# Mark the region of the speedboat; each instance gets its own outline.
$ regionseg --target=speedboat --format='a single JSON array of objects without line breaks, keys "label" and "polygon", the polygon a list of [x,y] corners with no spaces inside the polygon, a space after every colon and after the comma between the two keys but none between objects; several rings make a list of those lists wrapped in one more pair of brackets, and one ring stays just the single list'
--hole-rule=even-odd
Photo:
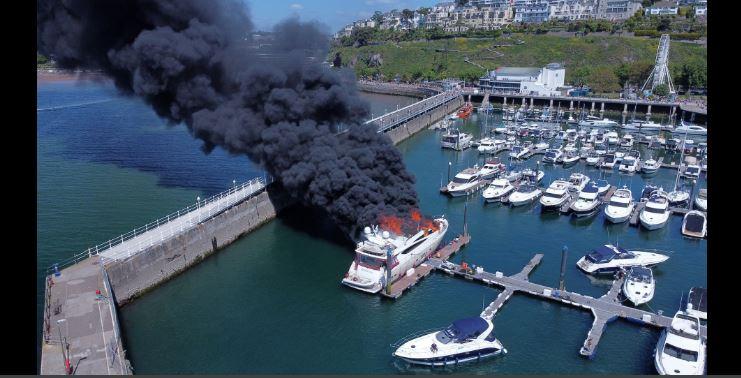
[{"label": "speedboat", "polygon": [[683,206],[687,205],[690,197],[690,193],[680,190],[675,190],[667,193],[667,197],[669,201],[669,207]]},{"label": "speedboat", "polygon": [[518,189],[509,196],[508,201],[512,206],[520,206],[531,203],[538,199],[543,192],[534,184],[529,182],[523,182]]},{"label": "speedboat", "polygon": [[503,125],[502,126],[494,128],[494,132],[499,134],[500,133],[505,133],[507,131],[507,127]]},{"label": "speedboat", "polygon": [[506,171],[506,166],[497,159],[487,160],[486,162],[479,171],[479,176],[480,174],[481,179],[486,180],[492,179],[497,176],[502,172]]},{"label": "speedboat", "polygon": [[665,226],[670,216],[671,212],[669,209],[669,201],[666,193],[661,190],[656,190],[651,196],[641,212],[639,217],[641,225],[649,230],[654,230],[659,229]]},{"label": "speedboat", "polygon": [[641,251],[629,251],[621,247],[608,244],[599,247],[591,251],[577,262],[577,265],[580,269],[589,274],[614,274],[619,270],[634,266],[651,267],[666,261],[669,257],[665,255],[653,252]]},{"label": "speedboat", "polygon": [[680,134],[701,135],[707,135],[707,129],[703,127],[697,125],[685,124],[683,123],[679,126],[678,126],[670,132]]},{"label": "speedboat", "polygon": [[705,375],[706,349],[706,343],[700,334],[700,319],[680,310],[675,315],[670,325],[661,333],[655,352],[655,367],[660,375]]},{"label": "speedboat", "polygon": [[521,171],[513,170],[506,174],[504,177],[506,179],[510,182],[514,182],[520,180],[522,177],[522,173]]},{"label": "speedboat", "polygon": [[632,135],[630,134],[625,134],[621,139],[619,145],[622,149],[623,148],[629,149],[633,147],[634,143],[634,139]]},{"label": "speedboat", "polygon": [[357,243],[355,258],[342,281],[342,283],[352,288],[370,293],[376,293],[405,275],[407,271],[419,265],[436,250],[443,238],[448,228],[448,221],[441,217],[427,222],[422,226],[418,227],[418,231],[412,235],[405,235],[393,228],[382,229],[378,226],[370,227],[366,226],[361,241]]},{"label": "speedboat", "polygon": [[682,234],[686,236],[697,238],[705,238],[707,231],[707,219],[706,214],[702,212],[697,210],[691,210],[685,214],[682,225]]},{"label": "speedboat", "polygon": [[570,208],[573,214],[577,217],[585,217],[593,215],[597,213],[599,206],[603,203],[599,195],[598,189],[594,182],[591,182],[581,191],[579,193],[576,201],[571,204]]},{"label": "speedboat", "polygon": [[593,181],[594,185],[597,187],[598,191],[598,195],[601,196],[605,195],[611,186],[607,180],[602,179],[598,179],[598,180]]},{"label": "speedboat", "polygon": [[693,164],[689,164],[684,167],[681,174],[681,177],[689,179],[695,179],[699,178],[701,169],[699,165]]},{"label": "speedboat", "polygon": [[468,134],[462,132],[457,129],[448,129],[445,134],[441,138],[441,148],[447,148],[462,151],[472,146],[473,140],[472,135]]},{"label": "speedboat", "polygon": [[478,152],[483,154],[494,153],[500,149],[504,145],[504,141],[491,138],[484,138],[481,139],[477,148]]},{"label": "speedboat", "polygon": [[605,215],[607,220],[613,223],[621,223],[627,221],[634,210],[635,204],[633,199],[631,190],[624,186],[623,188],[616,190],[614,194],[612,195],[608,204],[605,208]]},{"label": "speedboat", "polygon": [[586,160],[586,164],[589,166],[597,166],[600,162],[600,156],[596,151],[592,151],[587,155]]},{"label": "speedboat", "polygon": [[536,171],[530,168],[527,168],[522,170],[522,178],[528,180],[533,183],[537,183],[541,181],[544,176],[544,172],[541,170]]},{"label": "speedboat", "polygon": [[601,165],[600,163],[600,168],[610,170],[614,169],[615,165],[617,162],[616,158],[614,153],[608,153],[604,155]]},{"label": "speedboat", "polygon": [[579,163],[580,158],[579,154],[574,151],[569,151],[565,152],[562,158],[562,162],[565,168],[566,167],[576,164],[578,161]]},{"label": "speedboat", "polygon": [[594,117],[589,117],[577,124],[581,127],[599,127],[603,128],[610,127],[614,127],[619,125],[617,122],[604,118],[602,120],[596,119],[589,119]]},{"label": "speedboat", "polygon": [[580,191],[584,189],[584,188],[590,180],[588,176],[578,172],[570,174],[569,181],[570,185],[571,183],[570,191]]},{"label": "speedboat", "polygon": [[541,210],[557,210],[571,198],[568,188],[572,185],[568,181],[562,180],[556,180],[550,184],[539,201],[541,205]]},{"label": "speedboat", "polygon": [[561,157],[563,154],[560,148],[558,149],[547,149],[545,155],[542,160],[545,163],[555,164]]},{"label": "speedboat", "polygon": [[531,150],[535,153],[542,153],[548,150],[549,146],[550,145],[546,142],[542,141],[541,142],[534,144]]},{"label": "speedboat", "polygon": [[616,145],[618,144],[620,140],[617,132],[613,131],[611,131],[605,134],[605,135],[608,144]]},{"label": "speedboat", "polygon": [[393,356],[397,357],[412,364],[431,366],[443,366],[478,360],[502,354],[507,352],[499,340],[495,337],[493,324],[490,320],[480,317],[474,317],[457,320],[444,329],[432,332],[405,342],[393,352]]},{"label": "speedboat", "polygon": [[636,172],[639,168],[639,153],[637,150],[633,150],[626,156],[622,160],[619,166],[618,170],[621,172],[631,174]]},{"label": "speedboat", "polygon": [[698,191],[698,194],[694,202],[695,208],[696,208],[702,211],[707,211],[707,189],[703,188]]},{"label": "speedboat", "polygon": [[623,126],[623,129],[628,130],[634,130],[646,133],[647,132],[659,132],[666,127],[652,121],[633,120],[633,121]]},{"label": "speedboat", "polygon": [[604,133],[598,133],[594,138],[594,144],[597,145],[603,145],[607,144],[607,140]]},{"label": "speedboat", "polygon": [[661,165],[658,161],[652,158],[649,158],[649,159],[642,162],[640,166],[640,169],[641,173],[646,174],[652,174],[656,173],[659,169]]},{"label": "speedboat", "polygon": [[641,193],[640,202],[647,202],[652,195],[656,192],[658,191],[662,191],[663,193],[663,188],[661,188],[655,185],[647,184],[644,188]]},{"label": "speedboat", "polygon": [[631,267],[623,284],[622,289],[623,293],[628,300],[637,306],[648,302],[653,298],[655,289],[655,281],[651,269],[649,268],[638,266]]},{"label": "speedboat", "polygon": [[689,292],[687,301],[686,310],[687,313],[692,316],[695,316],[703,320],[707,320],[707,291],[705,288],[697,287],[692,287]]},{"label": "speedboat", "polygon": [[507,179],[503,178],[499,178],[494,180],[493,180],[483,192],[482,195],[486,203],[494,202],[498,202],[507,197],[516,189]]},{"label": "speedboat", "polygon": [[455,175],[454,179],[447,184],[447,193],[453,197],[463,196],[474,192],[479,189],[483,182],[480,172],[477,166],[472,168],[468,168]]},{"label": "speedboat", "polygon": [[512,147],[512,148],[509,154],[510,158],[521,159],[525,157],[530,151],[527,147],[520,145],[519,145]]}]

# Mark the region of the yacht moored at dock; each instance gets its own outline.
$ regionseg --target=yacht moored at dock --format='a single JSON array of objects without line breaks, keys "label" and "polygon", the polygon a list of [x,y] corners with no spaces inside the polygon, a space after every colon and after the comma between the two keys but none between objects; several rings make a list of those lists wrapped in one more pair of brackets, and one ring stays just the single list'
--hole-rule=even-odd
[{"label": "yacht moored at dock", "polygon": [[393,352],[393,356],[400,358],[412,364],[431,366],[444,366],[473,361],[506,353],[506,350],[494,334],[494,326],[490,320],[480,317],[474,317],[457,320],[445,329],[429,333],[405,342]]},{"label": "yacht moored at dock", "polygon": [[698,195],[695,199],[694,204],[696,208],[702,211],[707,211],[707,189],[703,188],[698,191]]},{"label": "yacht moored at dock", "polygon": [[534,184],[529,182],[523,182],[517,190],[512,193],[508,198],[508,202],[513,206],[520,206],[531,203],[538,199],[543,192]]},{"label": "yacht moored at dock", "polygon": [[366,226],[361,240],[356,247],[356,256],[341,282],[352,288],[370,293],[377,293],[406,274],[408,270],[420,264],[432,253],[437,249],[448,229],[448,221],[441,217],[432,220],[430,228],[421,229],[412,236],[393,234],[387,230],[381,230],[379,226],[371,227]]},{"label": "yacht moored at dock", "polygon": [[639,251],[629,251],[621,247],[608,244],[594,249],[578,261],[577,265],[580,269],[589,274],[613,274],[622,269],[634,266],[651,267],[667,260],[669,257],[659,253]]},{"label": "yacht moored at dock", "polygon": [[633,199],[631,190],[624,186],[623,188],[616,190],[614,194],[612,195],[608,204],[605,208],[605,218],[612,223],[621,223],[627,221],[630,217],[635,207],[635,202]]},{"label": "yacht moored at dock", "polygon": [[453,197],[465,196],[478,190],[483,183],[483,179],[480,174],[480,170],[477,166],[472,168],[468,168],[458,173],[446,186],[446,193]]},{"label": "yacht moored at dock", "polygon": [[655,366],[659,374],[664,375],[701,375],[705,374],[706,345],[705,341],[700,335],[700,323],[699,318],[680,310],[675,315],[670,325],[662,332],[655,351]]},{"label": "yacht moored at dock", "polygon": [[698,317],[702,320],[707,320],[707,291],[705,288],[697,287],[692,287],[690,290],[687,298],[686,311],[689,315]]},{"label": "yacht moored at dock", "polygon": [[628,300],[637,306],[648,302],[653,298],[655,290],[655,280],[651,269],[649,268],[638,266],[630,268],[628,272],[622,288],[623,293]]},{"label": "yacht moored at dock", "polygon": [[658,190],[652,193],[645,206],[639,216],[640,222],[642,226],[649,230],[654,230],[662,228],[666,225],[670,216],[671,212],[669,209],[669,201],[665,192],[661,190]]},{"label": "yacht moored at dock", "polygon": [[570,209],[576,217],[585,217],[593,215],[597,213],[602,202],[601,198],[599,196],[599,192],[598,188],[594,182],[590,182],[584,189],[580,191],[576,201],[571,204]]},{"label": "yacht moored at dock", "polygon": [[703,212],[696,210],[691,210],[685,214],[682,224],[682,234],[686,236],[697,238],[704,238],[707,233],[707,216]]},{"label": "yacht moored at dock", "polygon": [[556,180],[550,184],[539,201],[541,205],[541,210],[545,211],[550,210],[558,210],[565,203],[571,199],[571,196],[568,189],[571,185],[570,183],[564,180]]},{"label": "yacht moored at dock", "polygon": [[467,134],[457,129],[450,128],[446,132],[441,138],[441,148],[447,148],[452,149],[460,151],[464,150],[472,146],[473,138],[470,134]]},{"label": "yacht moored at dock", "polygon": [[515,187],[511,184],[509,180],[505,178],[499,178],[492,181],[487,188],[483,191],[482,195],[486,203],[495,202],[499,202],[504,198],[508,198],[511,193],[515,190]]}]

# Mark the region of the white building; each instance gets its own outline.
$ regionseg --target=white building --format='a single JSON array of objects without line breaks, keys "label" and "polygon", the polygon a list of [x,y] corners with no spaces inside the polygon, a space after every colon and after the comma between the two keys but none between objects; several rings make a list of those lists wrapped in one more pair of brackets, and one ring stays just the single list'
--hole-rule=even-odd
[{"label": "white building", "polygon": [[640,0],[598,0],[597,11],[597,18],[613,21],[618,20],[624,20],[630,18],[637,12],[643,8]]},{"label": "white building", "polygon": [[549,0],[550,8],[549,20],[572,21],[596,18],[597,8],[596,0]]},{"label": "white building", "polygon": [[501,67],[480,78],[479,83],[479,87],[483,89],[495,91],[513,92],[523,94],[530,94],[543,96],[562,95],[560,88],[564,88],[565,78],[565,69],[560,63],[551,63],[542,68],[530,67]]},{"label": "white building", "polygon": [[645,9],[645,15],[678,15],[679,6],[678,1],[661,1],[656,3],[652,6]]}]

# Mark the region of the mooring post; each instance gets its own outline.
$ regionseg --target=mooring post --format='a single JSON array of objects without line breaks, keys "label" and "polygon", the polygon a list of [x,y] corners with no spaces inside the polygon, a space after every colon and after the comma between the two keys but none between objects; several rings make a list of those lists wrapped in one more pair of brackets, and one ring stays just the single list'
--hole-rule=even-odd
[{"label": "mooring post", "polygon": [[468,235],[467,230],[467,201],[468,203],[467,199],[465,203],[464,202],[463,228],[463,235],[464,237]]},{"label": "mooring post", "polygon": [[561,266],[560,275],[559,290],[561,291],[565,290],[565,276],[566,262],[568,247],[564,245],[562,249],[562,255]]},{"label": "mooring post", "polygon": [[448,167],[447,178],[448,180],[446,181],[450,182],[450,172],[452,164],[453,163],[449,161]]}]

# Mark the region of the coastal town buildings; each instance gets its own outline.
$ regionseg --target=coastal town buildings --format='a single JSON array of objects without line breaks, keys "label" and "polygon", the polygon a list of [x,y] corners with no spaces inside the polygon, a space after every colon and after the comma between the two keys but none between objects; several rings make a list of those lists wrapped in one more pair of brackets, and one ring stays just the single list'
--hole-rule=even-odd
[{"label": "coastal town buildings", "polygon": [[674,15],[678,14],[679,6],[679,1],[660,1],[645,9],[645,15]]},{"label": "coastal town buildings", "polygon": [[500,67],[490,72],[479,79],[478,87],[482,89],[503,92],[538,95],[543,96],[560,95],[563,91],[565,83],[565,69],[560,63],[551,63],[542,68],[532,67]]}]

